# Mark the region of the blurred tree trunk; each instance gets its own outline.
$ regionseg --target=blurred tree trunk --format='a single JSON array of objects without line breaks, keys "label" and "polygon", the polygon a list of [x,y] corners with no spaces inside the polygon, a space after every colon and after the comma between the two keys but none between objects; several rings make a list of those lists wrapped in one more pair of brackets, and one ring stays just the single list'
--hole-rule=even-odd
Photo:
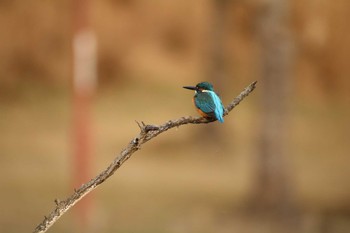
[{"label": "blurred tree trunk", "polygon": [[206,80],[211,81],[212,79],[215,83],[218,90],[223,86],[222,81],[225,76],[225,57],[224,40],[226,33],[225,26],[226,16],[226,12],[228,1],[226,0],[213,0],[212,3],[213,3],[211,19],[211,23],[209,31],[208,42],[208,65],[206,69]]},{"label": "blurred tree trunk", "polygon": [[[213,83],[215,91],[220,95],[220,90],[223,90],[223,81],[225,78],[226,71],[225,64],[225,54],[224,41],[227,30],[225,29],[226,13],[227,6],[229,1],[227,0],[214,0],[210,2],[212,5],[210,18],[208,28],[209,33],[207,39],[207,48],[206,59],[205,63],[208,64],[204,70],[204,77],[202,81],[208,81]],[[207,124],[199,133],[206,147],[211,146],[217,147],[218,146],[223,146],[222,134],[216,124]],[[224,100],[222,104],[225,104]],[[210,131],[210,134],[207,132]]]},{"label": "blurred tree trunk", "polygon": [[292,68],[294,61],[293,43],[288,23],[290,11],[289,6],[289,1],[285,0],[266,0],[259,6],[257,21],[257,30],[261,51],[261,80],[260,84],[261,90],[261,117],[261,128],[258,147],[259,151],[258,164],[256,178],[256,189],[254,193],[254,206],[265,211],[270,211],[280,216],[289,216],[294,212],[291,180],[290,179],[290,171],[288,165],[287,156],[288,114],[287,115],[292,76]]}]

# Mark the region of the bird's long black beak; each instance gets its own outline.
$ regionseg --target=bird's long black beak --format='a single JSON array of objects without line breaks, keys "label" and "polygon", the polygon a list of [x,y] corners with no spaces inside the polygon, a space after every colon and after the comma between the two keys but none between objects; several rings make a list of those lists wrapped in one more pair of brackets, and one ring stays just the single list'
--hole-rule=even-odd
[{"label": "bird's long black beak", "polygon": [[197,88],[193,86],[183,86],[183,88],[191,90],[196,90]]}]

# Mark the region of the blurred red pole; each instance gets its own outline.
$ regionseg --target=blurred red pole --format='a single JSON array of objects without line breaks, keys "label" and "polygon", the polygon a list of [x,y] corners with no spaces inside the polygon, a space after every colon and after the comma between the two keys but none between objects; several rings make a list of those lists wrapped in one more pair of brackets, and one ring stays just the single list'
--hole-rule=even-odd
[{"label": "blurred red pole", "polygon": [[[95,90],[97,81],[96,68],[96,37],[90,27],[89,18],[89,0],[74,0],[73,3],[73,86],[73,172],[73,184],[76,189],[92,178],[90,170],[93,150],[93,136],[91,128],[91,115],[90,111],[91,103]],[[87,196],[77,205],[76,212],[76,218],[78,222],[78,231],[85,232],[89,229],[90,223],[91,208],[92,204],[91,196]]]}]

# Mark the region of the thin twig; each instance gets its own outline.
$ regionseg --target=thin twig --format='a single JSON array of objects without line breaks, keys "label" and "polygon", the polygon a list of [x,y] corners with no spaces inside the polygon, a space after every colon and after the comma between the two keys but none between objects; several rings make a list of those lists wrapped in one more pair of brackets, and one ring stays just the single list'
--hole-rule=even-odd
[{"label": "thin twig", "polygon": [[[75,189],[73,194],[65,200],[61,201],[55,198],[55,208],[49,215],[44,217],[44,219],[35,229],[32,233],[42,233],[47,231],[60,217],[85,196],[110,177],[124,162],[130,158],[133,153],[140,149],[141,145],[152,139],[163,132],[175,127],[187,124],[196,124],[209,123],[215,121],[214,119],[208,119],[201,117],[194,117],[188,116],[186,117],[182,117],[178,119],[168,121],[161,125],[146,125],[142,122],[136,122],[140,128],[140,132],[139,135],[132,139],[129,143],[113,161],[107,168],[94,178],[77,189]],[[255,89],[257,81],[255,81],[246,88],[229,104],[225,110],[224,115],[228,115],[231,110],[235,107],[247,96]]]}]

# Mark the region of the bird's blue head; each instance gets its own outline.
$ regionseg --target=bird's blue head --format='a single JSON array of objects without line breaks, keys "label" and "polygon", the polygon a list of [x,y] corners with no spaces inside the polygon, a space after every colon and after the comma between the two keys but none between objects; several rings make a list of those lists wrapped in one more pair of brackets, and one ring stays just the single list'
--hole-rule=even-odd
[{"label": "bird's blue head", "polygon": [[205,90],[214,91],[214,89],[212,84],[208,82],[202,82],[200,83],[199,83],[195,86],[200,90]]},{"label": "bird's blue head", "polygon": [[197,94],[198,93],[202,92],[204,90],[210,91],[214,91],[213,85],[211,83],[207,82],[201,82],[199,83],[195,86],[184,86],[184,88],[192,90],[195,90]]}]

